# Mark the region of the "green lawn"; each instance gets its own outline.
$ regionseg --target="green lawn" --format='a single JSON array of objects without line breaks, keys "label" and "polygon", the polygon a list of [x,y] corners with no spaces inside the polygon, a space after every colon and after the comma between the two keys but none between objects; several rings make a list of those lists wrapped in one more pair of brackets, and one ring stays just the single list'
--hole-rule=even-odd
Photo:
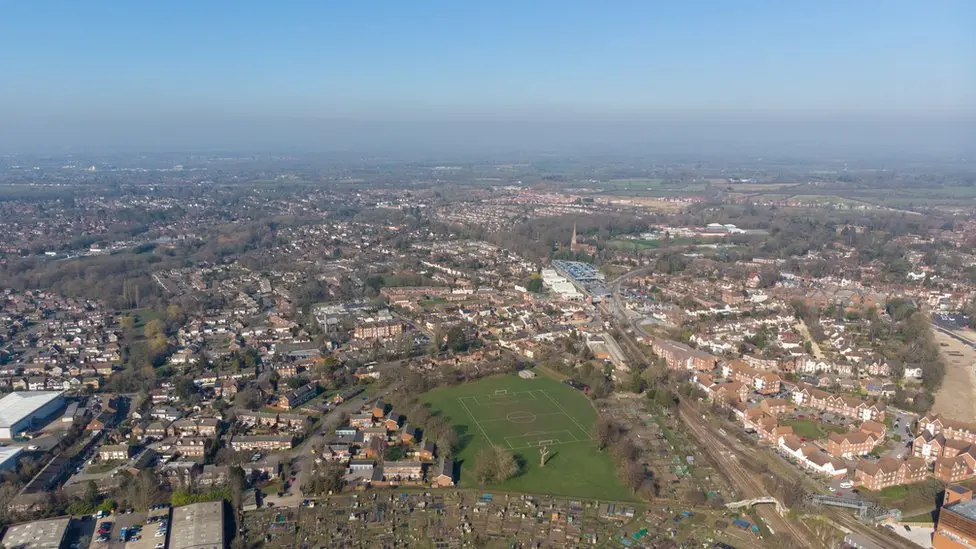
[{"label": "green lawn", "polygon": [[[493,377],[455,387],[439,388],[423,395],[421,400],[450,420],[460,436],[463,447],[454,458],[461,462],[460,485],[464,488],[478,485],[469,473],[479,451],[491,444],[510,449],[523,465],[520,475],[494,487],[503,490],[632,501],[635,496],[618,481],[612,462],[607,454],[599,451],[589,436],[589,429],[596,419],[596,412],[582,393],[562,383],[542,376],[529,380],[510,375]],[[550,456],[545,467],[540,467],[538,444],[546,441],[550,449]],[[504,389],[507,394],[495,394]]]},{"label": "green lawn", "polygon": [[275,495],[278,491],[282,490],[282,482],[279,480],[275,480],[269,483],[264,487],[260,489],[264,495]]},{"label": "green lawn", "polygon": [[843,433],[845,430],[838,426],[830,425],[821,423],[807,419],[790,419],[782,422],[783,425],[791,426],[796,435],[802,438],[815,440],[824,438],[831,432]]},{"label": "green lawn", "polygon": [[124,462],[118,460],[114,460],[116,461],[103,462],[96,464],[90,465],[85,471],[85,473],[92,474],[96,474],[105,473],[115,468]]},{"label": "green lawn", "polygon": [[934,479],[929,479],[925,481],[906,485],[892,486],[877,492],[873,492],[862,488],[861,493],[862,497],[874,501],[885,507],[894,507],[904,509],[924,509],[932,505],[940,493],[944,491],[945,485]]},{"label": "green lawn", "polygon": [[902,522],[913,523],[931,523],[935,522],[937,515],[937,510],[933,509],[933,510],[909,516],[902,516]]}]

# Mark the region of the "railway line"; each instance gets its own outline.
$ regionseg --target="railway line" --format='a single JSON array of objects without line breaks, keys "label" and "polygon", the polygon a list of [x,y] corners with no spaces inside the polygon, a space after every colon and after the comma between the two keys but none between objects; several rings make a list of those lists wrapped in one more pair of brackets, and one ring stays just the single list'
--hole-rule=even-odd
[{"label": "railway line", "polygon": [[865,524],[861,522],[849,513],[835,509],[825,510],[823,514],[839,525],[858,535],[868,539],[882,547],[889,549],[919,549],[918,545],[882,527],[876,527]]},{"label": "railway line", "polygon": [[[732,455],[725,455],[728,451],[721,441],[721,437],[709,432],[708,428],[699,422],[695,411],[689,404],[682,402],[679,406],[679,415],[699,444],[719,471],[729,479],[739,492],[739,498],[755,498],[768,495],[757,474],[747,471]],[[784,533],[794,539],[794,547],[804,547],[812,549],[819,546],[812,544],[814,537],[802,524],[796,524],[779,515],[771,506],[756,506],[757,512],[762,516],[772,531]]]},{"label": "railway line", "polygon": [[[739,459],[759,460],[758,450],[748,447],[736,440],[728,440],[700,420],[701,414],[693,405],[682,400],[679,405],[679,415],[717,470],[729,479],[742,498],[754,498],[769,495],[758,475],[748,470],[740,463]],[[843,528],[845,532],[859,535],[887,549],[918,549],[917,545],[886,529],[873,526],[861,522],[850,513],[834,508],[825,507],[821,514]],[[647,270],[646,266],[625,274],[610,282],[613,293],[613,302],[603,306],[604,311],[619,329],[621,347],[631,359],[648,362],[648,358],[628,329],[643,335],[641,328],[626,315],[619,303],[620,283],[630,277]],[[780,532],[792,538],[794,547],[813,549],[820,546],[814,535],[802,523],[791,521],[780,515],[771,506],[759,505],[756,510],[773,532]],[[809,485],[808,479],[798,472],[789,479],[771,469],[770,473],[786,480],[799,480],[805,485]]]}]

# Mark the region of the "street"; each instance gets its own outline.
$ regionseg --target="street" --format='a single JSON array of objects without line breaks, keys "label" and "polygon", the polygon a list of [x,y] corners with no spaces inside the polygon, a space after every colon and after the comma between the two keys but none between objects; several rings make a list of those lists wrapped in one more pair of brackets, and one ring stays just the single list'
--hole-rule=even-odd
[{"label": "street", "polygon": [[270,494],[265,497],[264,501],[278,507],[298,507],[307,496],[301,490],[315,469],[317,454],[313,451],[322,447],[328,434],[339,426],[340,420],[345,414],[351,414],[357,411],[364,405],[374,402],[387,394],[391,389],[384,390],[369,393],[366,399],[361,395],[344,402],[323,415],[320,423],[313,434],[308,437],[295,448],[280,455],[292,457],[291,470],[283,472],[286,479],[295,478],[283,496],[279,497],[275,494]]}]

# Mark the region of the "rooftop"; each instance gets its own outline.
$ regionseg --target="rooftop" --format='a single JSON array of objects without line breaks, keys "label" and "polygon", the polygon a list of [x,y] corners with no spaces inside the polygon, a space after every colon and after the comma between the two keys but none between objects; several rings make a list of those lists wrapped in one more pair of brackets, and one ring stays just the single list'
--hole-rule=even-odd
[{"label": "rooftop", "polygon": [[[3,470],[8,464],[8,460],[16,460],[18,455],[23,451],[23,447],[4,447],[0,449],[0,470]],[[15,464],[15,461],[9,464],[10,465]]]},{"label": "rooftop", "polygon": [[223,501],[217,501],[192,504],[175,508],[173,512],[173,518],[170,530],[170,549],[224,549]]},{"label": "rooftop", "polygon": [[2,540],[3,547],[23,549],[57,549],[61,544],[70,522],[70,516],[52,519],[34,521],[10,526]]},{"label": "rooftop", "polygon": [[976,499],[974,499],[953,504],[944,508],[946,510],[961,516],[966,519],[972,521],[976,521]]},{"label": "rooftop", "polygon": [[56,391],[28,391],[26,392],[14,392],[0,399],[0,428],[9,428],[24,418],[61,396],[61,393]]}]

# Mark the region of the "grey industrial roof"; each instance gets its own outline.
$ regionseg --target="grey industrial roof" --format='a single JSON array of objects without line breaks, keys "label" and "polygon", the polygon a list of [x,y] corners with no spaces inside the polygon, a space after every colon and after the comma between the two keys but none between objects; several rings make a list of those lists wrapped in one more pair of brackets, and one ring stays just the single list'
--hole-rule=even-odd
[{"label": "grey industrial roof", "polygon": [[224,545],[223,530],[223,501],[199,503],[178,507],[173,510],[173,518],[170,530],[170,549],[223,549]]},{"label": "grey industrial roof", "polygon": [[14,392],[0,399],[0,427],[10,427],[60,396],[62,392],[52,391],[24,391],[20,392]]},{"label": "grey industrial roof", "polygon": [[22,447],[10,446],[12,447],[4,447],[0,448],[0,469],[3,469],[7,461],[11,459],[16,459],[19,454],[22,453],[23,449]]},{"label": "grey industrial roof", "polygon": [[3,538],[2,546],[21,549],[57,549],[63,540],[70,521],[70,517],[63,517],[54,519],[40,520],[10,526]]}]

